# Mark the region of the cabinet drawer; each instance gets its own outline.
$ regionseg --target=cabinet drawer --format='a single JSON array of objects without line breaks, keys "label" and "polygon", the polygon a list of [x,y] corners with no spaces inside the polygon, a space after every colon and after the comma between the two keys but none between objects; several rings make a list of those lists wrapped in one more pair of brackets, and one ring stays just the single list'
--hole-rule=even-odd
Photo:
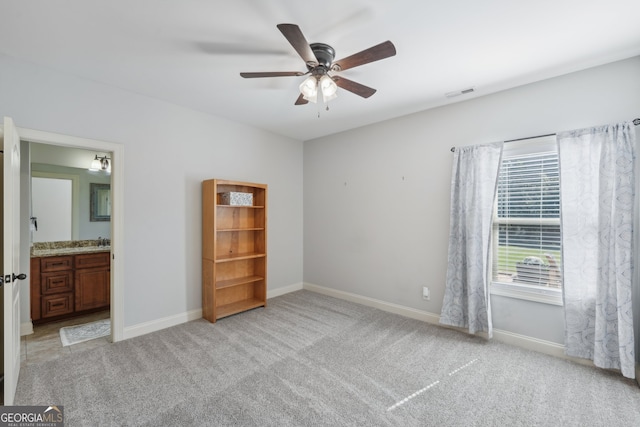
[{"label": "cabinet drawer", "polygon": [[53,317],[73,313],[74,309],[73,304],[73,293],[62,293],[64,294],[48,295],[42,297],[42,318]]},{"label": "cabinet drawer", "polygon": [[73,292],[73,271],[66,271],[68,272],[44,273],[41,276],[41,293],[44,295],[49,295],[64,292]]},{"label": "cabinet drawer", "polygon": [[75,256],[75,268],[78,269],[106,266],[110,266],[110,252],[98,252],[100,253],[80,254]]},{"label": "cabinet drawer", "polygon": [[41,258],[41,271],[42,273],[59,271],[70,270],[73,268],[73,256],[54,256],[52,257],[45,257]]}]

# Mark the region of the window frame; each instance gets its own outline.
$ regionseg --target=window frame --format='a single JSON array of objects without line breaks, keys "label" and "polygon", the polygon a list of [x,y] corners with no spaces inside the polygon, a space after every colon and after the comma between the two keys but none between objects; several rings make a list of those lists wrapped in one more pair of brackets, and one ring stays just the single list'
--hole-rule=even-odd
[{"label": "window frame", "polygon": [[[554,288],[518,283],[506,282],[493,279],[493,270],[497,265],[497,259],[494,265],[494,258],[497,254],[499,243],[499,225],[508,223],[512,224],[517,223],[529,225],[544,225],[561,224],[560,218],[542,218],[512,219],[508,220],[498,217],[498,191],[496,182],[496,191],[492,224],[492,234],[491,243],[489,280],[490,295],[494,295],[554,305],[563,306],[563,297],[562,288]],[[529,138],[505,143],[503,150],[502,158],[523,155],[553,151],[557,151],[556,135],[548,135],[540,137]]]}]

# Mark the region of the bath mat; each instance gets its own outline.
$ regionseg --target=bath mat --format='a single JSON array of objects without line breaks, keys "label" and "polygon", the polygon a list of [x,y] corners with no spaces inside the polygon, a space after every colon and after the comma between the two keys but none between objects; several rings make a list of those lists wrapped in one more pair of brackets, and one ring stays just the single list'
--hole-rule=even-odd
[{"label": "bath mat", "polygon": [[60,329],[60,335],[63,347],[103,337],[110,335],[110,318],[101,320],[85,324],[74,326],[64,327]]}]

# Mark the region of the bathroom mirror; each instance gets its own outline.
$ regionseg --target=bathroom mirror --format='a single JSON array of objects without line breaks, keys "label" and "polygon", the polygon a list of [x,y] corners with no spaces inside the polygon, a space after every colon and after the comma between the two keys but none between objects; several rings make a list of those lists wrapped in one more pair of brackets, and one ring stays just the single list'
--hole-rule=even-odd
[{"label": "bathroom mirror", "polygon": [[31,181],[31,214],[34,219],[34,227],[32,231],[32,242],[64,241],[77,239],[79,234],[79,175],[33,171]]},{"label": "bathroom mirror", "polygon": [[111,205],[110,188],[110,184],[90,183],[90,221],[94,222],[99,221],[110,221]]}]

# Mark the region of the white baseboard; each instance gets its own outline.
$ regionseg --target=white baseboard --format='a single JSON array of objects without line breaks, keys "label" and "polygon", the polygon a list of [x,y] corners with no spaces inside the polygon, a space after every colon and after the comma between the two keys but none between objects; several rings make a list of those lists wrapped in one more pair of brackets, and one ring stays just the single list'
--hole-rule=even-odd
[{"label": "white baseboard", "polygon": [[29,322],[25,322],[21,323],[20,328],[20,336],[23,336],[33,334],[33,325],[32,321],[27,321]]},{"label": "white baseboard", "polygon": [[309,283],[303,283],[303,289],[326,295],[372,307],[385,311],[422,321],[429,323],[438,324],[439,320],[439,315],[420,310],[359,295],[329,288]]},{"label": "white baseboard", "polygon": [[[355,294],[321,286],[309,283],[303,283],[303,289],[372,307],[406,317],[445,327],[439,324],[440,315],[400,305],[379,300]],[[493,338],[501,342],[546,354],[574,361],[581,364],[594,365],[591,361],[567,356],[564,351],[565,349],[564,345],[511,332],[498,329],[493,329]],[[467,332],[466,330],[459,328],[452,328],[463,332]],[[478,334],[485,337],[487,334]]]},{"label": "white baseboard", "polygon": [[591,364],[593,362],[585,360],[572,358],[566,355],[564,345],[532,337],[498,329],[493,329],[493,338],[499,341],[526,349],[535,351],[557,357],[579,361],[582,363]]},{"label": "white baseboard", "polygon": [[[202,318],[202,309],[195,309],[184,313],[142,323],[124,328],[124,334],[123,339],[128,339],[154,332],[184,323]],[[303,289],[303,283],[296,284],[267,291],[267,298],[272,298]]]},{"label": "white baseboard", "polygon": [[128,339],[154,332],[194,320],[202,318],[202,309],[195,309],[187,312],[159,319],[146,322],[132,326],[126,327],[124,329],[123,339]]},{"label": "white baseboard", "polygon": [[301,282],[296,284],[295,284],[270,290],[267,291],[267,299],[268,299],[280,296],[289,293],[301,290],[303,289],[303,283]]}]

